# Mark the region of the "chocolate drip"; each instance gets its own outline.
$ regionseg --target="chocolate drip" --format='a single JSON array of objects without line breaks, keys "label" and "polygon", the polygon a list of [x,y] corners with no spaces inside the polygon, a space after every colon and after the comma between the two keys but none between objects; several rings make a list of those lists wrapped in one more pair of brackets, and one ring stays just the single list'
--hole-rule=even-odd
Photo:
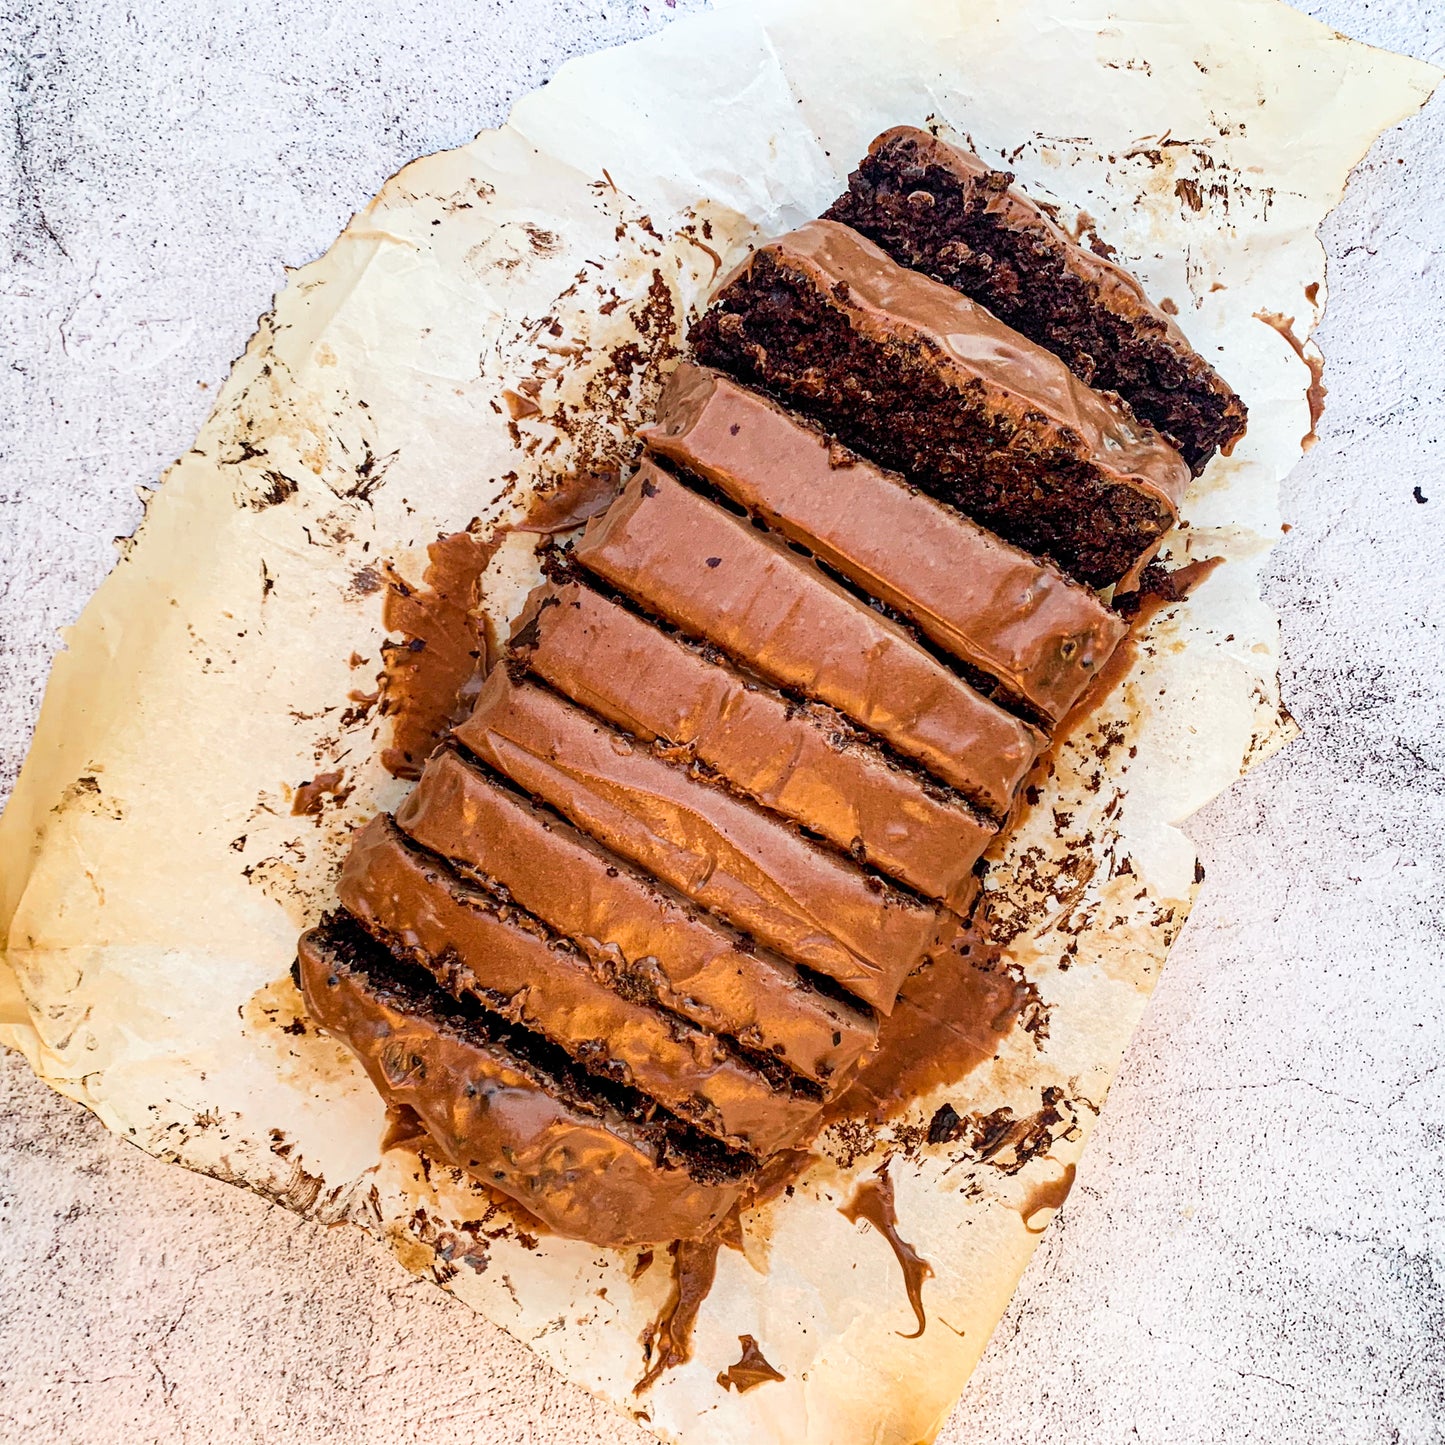
[{"label": "chocolate drip", "polygon": [[859,1183],[852,1198],[839,1211],[852,1223],[865,1218],[884,1236],[895,1254],[903,1274],[908,1300],[918,1322],[917,1330],[910,1333],[897,1332],[904,1338],[918,1338],[924,1333],[927,1321],[922,1301],[922,1285],[934,1272],[932,1266],[899,1234],[893,1185],[887,1160],[871,1177]]},{"label": "chocolate drip", "polygon": [[1019,1213],[1028,1232],[1034,1234],[1041,1234],[1047,1226],[1034,1227],[1031,1221],[1039,1213],[1058,1210],[1064,1204],[1075,1182],[1077,1165],[1071,1162],[1063,1170],[1059,1179],[1036,1183],[1024,1201],[1019,1207]]},{"label": "chocolate drip", "polygon": [[644,1394],[665,1371],[687,1362],[692,1357],[692,1335],[699,1311],[714,1283],[718,1252],[724,1242],[721,1231],[716,1231],[698,1240],[679,1240],[671,1246],[673,1266],[670,1294],[656,1322],[649,1326],[643,1337],[645,1373],[632,1390],[634,1395]]},{"label": "chocolate drip", "polygon": [[393,571],[389,571],[382,620],[388,631],[402,633],[404,642],[383,647],[380,712],[392,720],[392,745],[382,752],[382,764],[397,778],[419,778],[423,763],[449,729],[468,715],[488,665],[489,643],[481,608],[481,577],[506,535],[499,532],[485,539],[467,530],[440,538],[428,547],[429,564],[420,587],[408,585]]},{"label": "chocolate drip", "polygon": [[740,1395],[765,1383],[785,1380],[786,1376],[767,1361],[753,1336],[745,1334],[738,1337],[742,1352],[740,1359],[717,1376],[717,1382],[724,1390],[735,1389]]}]

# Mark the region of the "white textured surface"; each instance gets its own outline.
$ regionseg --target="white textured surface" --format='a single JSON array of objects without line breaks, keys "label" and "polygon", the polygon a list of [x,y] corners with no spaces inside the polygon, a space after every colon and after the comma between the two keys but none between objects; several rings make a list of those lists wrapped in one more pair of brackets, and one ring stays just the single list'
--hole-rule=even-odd
[{"label": "white textured surface", "polygon": [[[1295,530],[1277,553],[1270,597],[1285,616],[1286,695],[1307,736],[1196,820],[1210,879],[1121,1074],[1070,1203],[1053,1227],[946,1437],[955,1442],[1445,1441],[1445,986],[1436,980],[1445,817],[1441,604],[1428,588],[1445,505],[1445,476],[1432,464],[1445,427],[1445,367],[1434,332],[1445,316],[1437,194],[1445,169],[1445,101],[1375,149],[1330,228],[1332,307],[1322,336],[1333,396],[1323,438],[1285,493]],[[133,493],[187,444],[286,264],[310,258],[398,164],[499,121],[510,98],[542,80],[564,56],[662,23],[664,4],[294,5],[285,13],[235,0],[199,7],[40,1],[4,16],[13,115],[1,133],[6,248],[0,317],[0,673],[10,705],[0,723],[0,769],[7,784],[22,756],[57,627],[73,619],[139,514]],[[475,1440],[517,1442],[645,1438],[554,1378],[519,1347],[349,1231],[328,1234],[225,1187],[141,1157],[5,1059],[0,1081],[0,1437],[46,1440]],[[1434,3],[1316,2],[1303,7],[1354,35],[1445,60],[1445,20]],[[69,1257],[65,1283],[45,1264]]]}]

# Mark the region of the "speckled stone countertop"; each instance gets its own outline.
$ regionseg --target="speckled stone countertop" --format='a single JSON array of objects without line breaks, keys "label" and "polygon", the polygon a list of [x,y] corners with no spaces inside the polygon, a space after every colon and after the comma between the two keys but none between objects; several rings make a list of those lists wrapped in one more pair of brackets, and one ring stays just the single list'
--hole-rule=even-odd
[{"label": "speckled stone countertop", "polygon": [[[1320,441],[1284,489],[1293,530],[1274,554],[1267,595],[1284,620],[1285,696],[1305,736],[1193,820],[1209,879],[1118,1078],[1072,1197],[1050,1230],[943,1439],[948,1442],[1418,1445],[1445,1440],[1445,892],[1445,608],[1434,572],[1445,528],[1445,246],[1438,212],[1445,173],[1445,94],[1375,147],[1329,225],[1331,308],[1321,333],[1331,394]],[[649,31],[699,0],[434,0],[187,6],[36,0],[0,18],[10,107],[0,134],[6,248],[0,260],[0,791],[9,788],[27,745],[58,628],[72,621],[140,516],[136,493],[188,444],[287,266],[314,257],[387,176],[413,156],[463,142],[572,54]],[[144,1157],[0,1055],[0,1439],[46,1441],[642,1442],[645,1437],[353,1231],[325,1232],[234,1189]],[[1445,13],[1436,0],[1309,0],[1299,7],[1358,37],[1445,63]]]}]

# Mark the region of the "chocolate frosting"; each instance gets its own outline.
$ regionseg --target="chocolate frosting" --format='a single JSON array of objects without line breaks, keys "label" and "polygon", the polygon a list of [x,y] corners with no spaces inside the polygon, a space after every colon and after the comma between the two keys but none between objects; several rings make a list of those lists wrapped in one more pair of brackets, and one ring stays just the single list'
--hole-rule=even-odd
[{"label": "chocolate frosting", "polygon": [[1034,558],[836,443],[769,400],[712,371],[685,363],[675,371],[662,396],[657,424],[641,432],[650,452],[702,478],[904,616],[935,644],[999,682],[1006,693],[1055,722],[1067,712],[1124,635],[1127,625],[1090,590],[1070,580],[1054,565]]},{"label": "chocolate frosting", "polygon": [[848,726],[830,709],[793,703],[577,582],[556,581],[535,591],[513,629],[513,654],[558,691],[643,740],[662,739],[711,768],[754,799],[922,893],[960,908],[973,896],[973,868],[997,827],[963,800],[895,765],[868,744],[850,739]]},{"label": "chocolate frosting", "polygon": [[322,1028],[351,1047],[387,1103],[415,1111],[439,1157],[514,1199],[557,1232],[612,1247],[703,1237],[740,1198],[747,1177],[697,1178],[658,1125],[626,1115],[600,1095],[566,1086],[492,1040],[467,1019],[440,1013],[424,996],[370,972],[327,931],[314,929],[301,938],[298,954],[301,987],[309,1012]]},{"label": "chocolate frosting", "polygon": [[898,624],[878,614],[784,545],[680,484],[647,460],[608,512],[590,523],[574,552],[579,563],[640,604],[712,643],[774,683],[828,703],[999,817],[1007,812],[1015,790],[1044,742],[1041,734],[968,686],[923,650]]},{"label": "chocolate frosting", "polygon": [[447,749],[433,757],[421,780],[396,813],[399,826],[418,843],[448,859],[576,943],[625,993],[650,997],[702,1027],[732,1037],[821,1083],[842,1078],[876,1038],[876,1021],[868,1012],[810,988],[789,962],[743,938],[667,888],[631,870],[591,839]]},{"label": "chocolate frosting", "polygon": [[356,837],[338,885],[341,903],[370,932],[431,973],[453,997],[474,998],[509,1021],[539,1032],[595,1074],[642,1090],[696,1127],[735,1148],[765,1155],[798,1139],[815,1118],[821,1101],[817,1095],[779,1086],[717,1038],[648,1003],[626,999],[612,989],[580,951],[552,938],[522,911],[500,905],[481,890],[459,879],[446,865],[408,844],[390,818],[381,814]]},{"label": "chocolate frosting", "polygon": [[927,954],[950,915],[867,876],[850,861],[804,838],[787,824],[652,752],[535,685],[514,683],[500,668],[489,677],[472,715],[455,734],[471,752],[609,848],[786,956],[832,978],[865,1002],[887,1013],[903,979]]}]

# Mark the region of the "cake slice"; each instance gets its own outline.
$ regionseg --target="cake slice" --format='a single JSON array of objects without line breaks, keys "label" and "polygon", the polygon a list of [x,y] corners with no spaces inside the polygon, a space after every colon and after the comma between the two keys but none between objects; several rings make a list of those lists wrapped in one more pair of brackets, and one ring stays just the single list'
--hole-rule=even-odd
[{"label": "cake slice", "polygon": [[783,822],[604,725],[535,684],[514,684],[502,668],[489,676],[472,716],[456,730],[456,739],[482,761],[558,811],[601,844],[789,958],[835,980],[856,997],[887,1013],[904,977],[927,955],[947,912],[864,873],[850,860],[810,841]]},{"label": "cake slice", "polygon": [[866,743],[835,713],[821,706],[790,703],[776,692],[575,581],[556,580],[536,590],[513,627],[512,657],[551,687],[645,742],[660,739],[700,761],[752,798],[926,896],[962,907],[974,896],[974,867],[998,826],[955,793],[897,765]]},{"label": "cake slice", "polygon": [[470,999],[555,1043],[590,1072],[632,1086],[728,1146],[764,1156],[799,1139],[816,1116],[822,1096],[776,1064],[767,1072],[721,1039],[661,1009],[646,997],[624,997],[580,950],[552,936],[521,910],[504,906],[407,841],[390,818],[382,814],[357,836],[338,884],[341,904],[371,933],[408,960],[428,970],[452,996]]},{"label": "cake slice", "polygon": [[1127,623],[1088,589],[1068,579],[1054,566],[1017,549],[802,422],[766,398],[711,370],[683,363],[664,389],[656,423],[641,432],[651,453],[718,490],[908,620],[924,636],[987,680],[978,684],[1054,724],[1069,710],[1122,639]]},{"label": "cake slice", "polygon": [[699,359],[791,403],[863,455],[907,474],[916,484],[1022,548],[1053,560],[1090,586],[1133,585],[1174,521],[1191,472],[1178,453],[1117,400],[1092,390],[1055,357],[949,287],[901,266],[847,225],[817,220],[757,251],[725,284],[689,333]]},{"label": "cake slice", "polygon": [[511,1197],[556,1232],[614,1247],[700,1237],[740,1199],[756,1168],[750,1157],[729,1152],[630,1090],[589,1076],[544,1042],[478,1010],[468,1010],[443,994],[421,972],[397,961],[350,919],[340,916],[302,936],[298,949],[298,982],[312,1019],[354,1052],[386,1102],[415,1111],[437,1155]]},{"label": "cake slice", "polygon": [[646,878],[556,816],[448,748],[432,757],[418,785],[397,810],[396,821],[409,837],[533,915],[586,952],[620,993],[649,997],[701,1027],[729,1036],[824,1086],[846,1074],[877,1037],[872,1013],[814,987],[792,964],[734,932],[668,888]]},{"label": "cake slice", "polygon": [[914,127],[902,126],[880,135],[827,216],[860,231],[905,267],[915,268],[975,299],[1009,326],[1061,358],[1087,385],[1120,394],[1140,420],[1156,428],[1182,455],[1196,476],[1218,450],[1228,450],[1246,430],[1247,412],[1243,401],[1191,346],[1174,320],[1150,302],[1138,280],[1069,237],[1040,206],[1012,186],[1013,175],[988,168],[977,156]]},{"label": "cake slice", "polygon": [[717,647],[776,685],[828,704],[974,801],[995,818],[1004,816],[1023,777],[1043,745],[1042,734],[980,694],[919,646],[904,629],[822,575],[815,564],[686,487],[646,460],[617,500],[589,525],[573,554],[578,563],[643,607]]}]

